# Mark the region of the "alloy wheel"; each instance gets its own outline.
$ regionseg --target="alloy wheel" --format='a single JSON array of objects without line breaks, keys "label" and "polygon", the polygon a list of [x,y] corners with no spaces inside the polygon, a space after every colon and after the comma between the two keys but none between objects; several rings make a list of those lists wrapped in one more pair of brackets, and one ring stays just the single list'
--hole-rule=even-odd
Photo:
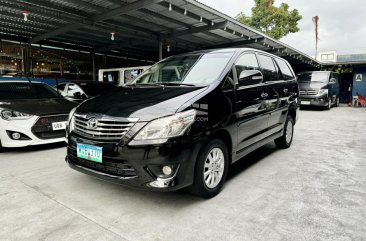
[{"label": "alloy wheel", "polygon": [[205,161],[204,168],[204,180],[207,187],[212,189],[213,188],[217,187],[220,182],[222,178],[224,173],[225,163],[223,151],[219,148],[216,147],[211,150],[207,156]]}]

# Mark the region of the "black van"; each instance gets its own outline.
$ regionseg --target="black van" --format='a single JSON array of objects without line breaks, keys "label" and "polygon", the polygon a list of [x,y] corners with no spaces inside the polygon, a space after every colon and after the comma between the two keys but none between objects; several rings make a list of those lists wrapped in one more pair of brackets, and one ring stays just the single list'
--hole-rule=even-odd
[{"label": "black van", "polygon": [[310,71],[306,72],[298,73],[298,79],[300,94],[300,105],[308,105],[324,107],[328,110],[333,106],[338,106],[340,98],[340,92],[339,77],[338,73],[329,71]]},{"label": "black van", "polygon": [[274,140],[278,147],[287,148],[292,144],[293,128],[297,118],[299,89],[294,73],[288,62],[283,59],[261,51],[246,48],[199,51],[170,57],[154,65],[145,71],[131,83],[98,97],[86,101],[71,112],[69,117],[67,161],[72,169],[110,181],[151,190],[169,191],[187,187],[194,193],[207,198],[216,195],[223,187],[229,166],[250,152],[269,142]]}]

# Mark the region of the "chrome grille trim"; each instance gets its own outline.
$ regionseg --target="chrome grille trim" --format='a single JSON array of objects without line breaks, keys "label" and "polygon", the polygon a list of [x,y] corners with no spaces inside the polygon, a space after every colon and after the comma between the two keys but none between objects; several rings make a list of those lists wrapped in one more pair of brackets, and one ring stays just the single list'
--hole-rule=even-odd
[{"label": "chrome grille trim", "polygon": [[[114,117],[102,115],[94,114],[81,115],[76,113],[74,116],[74,129],[75,133],[88,138],[97,139],[121,139],[130,129],[138,120],[137,118],[132,118]],[[98,122],[97,127],[92,129],[88,127],[88,120],[92,118],[96,118]]]},{"label": "chrome grille trim", "polygon": [[317,95],[319,91],[317,90],[305,90],[307,91],[303,90],[301,90],[299,91],[300,95]]}]

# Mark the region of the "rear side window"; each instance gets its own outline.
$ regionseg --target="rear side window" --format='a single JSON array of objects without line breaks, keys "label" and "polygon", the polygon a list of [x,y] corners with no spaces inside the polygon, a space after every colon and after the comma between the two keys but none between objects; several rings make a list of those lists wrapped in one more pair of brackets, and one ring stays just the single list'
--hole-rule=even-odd
[{"label": "rear side window", "polygon": [[282,80],[290,80],[294,79],[293,73],[292,72],[290,68],[286,62],[280,59],[275,58],[275,60],[278,65],[280,69]]},{"label": "rear side window", "polygon": [[258,53],[258,58],[261,66],[265,81],[277,81],[278,79],[278,75],[277,70],[271,57],[259,54]]}]

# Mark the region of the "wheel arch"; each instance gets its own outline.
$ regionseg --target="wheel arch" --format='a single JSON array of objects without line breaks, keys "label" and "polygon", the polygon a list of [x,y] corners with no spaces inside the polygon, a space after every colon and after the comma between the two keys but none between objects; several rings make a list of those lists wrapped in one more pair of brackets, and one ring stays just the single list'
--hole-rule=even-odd
[{"label": "wheel arch", "polygon": [[[204,143],[206,143],[213,139],[219,139],[224,142],[224,143],[226,146],[229,158],[229,160],[228,160],[231,165],[232,161],[233,153],[232,155],[233,147],[233,141],[229,132],[230,131],[228,131],[224,129],[218,129],[220,130],[216,130],[210,134],[207,138]],[[202,150],[202,146],[201,148],[200,152]]]}]

